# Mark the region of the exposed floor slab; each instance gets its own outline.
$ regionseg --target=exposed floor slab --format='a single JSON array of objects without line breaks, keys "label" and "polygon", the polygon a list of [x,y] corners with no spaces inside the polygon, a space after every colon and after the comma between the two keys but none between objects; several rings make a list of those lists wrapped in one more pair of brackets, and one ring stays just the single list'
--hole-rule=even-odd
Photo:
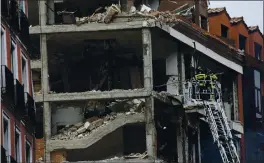
[{"label": "exposed floor slab", "polygon": [[115,159],[113,160],[108,160],[92,161],[86,161],[70,162],[64,162],[67,163],[100,163],[105,162],[110,163],[108,162],[113,163],[161,163],[165,162],[162,160],[158,160],[144,159]]},{"label": "exposed floor slab", "polygon": [[145,120],[144,115],[143,113],[139,113],[137,114],[129,115],[123,114],[119,116],[108,124],[105,125],[101,127],[96,130],[92,131],[89,135],[81,139],[65,140],[48,140],[47,143],[48,151],[51,151],[65,149],[80,149],[87,148],[95,143],[99,141],[104,137],[113,132],[119,128],[127,124],[140,123],[144,122]]},{"label": "exposed floor slab", "polygon": [[[47,102],[53,102],[72,101],[91,100],[110,99],[121,99],[138,98],[147,97],[151,96],[151,91],[144,89],[135,89],[133,90],[122,90],[102,91],[92,91],[76,93],[57,93],[44,95],[44,101]],[[41,93],[40,95],[36,95],[35,101],[38,102],[43,102],[43,96]]]},{"label": "exposed floor slab", "polygon": [[124,22],[107,24],[101,23],[92,23],[84,24],[80,26],[74,25],[55,25],[37,26],[30,27],[29,30],[30,34],[39,34],[44,33],[48,34],[55,33],[77,32],[86,32],[97,31],[116,30],[135,29],[139,29],[145,27],[152,27],[156,26],[152,23],[145,21],[133,21],[129,22]]}]

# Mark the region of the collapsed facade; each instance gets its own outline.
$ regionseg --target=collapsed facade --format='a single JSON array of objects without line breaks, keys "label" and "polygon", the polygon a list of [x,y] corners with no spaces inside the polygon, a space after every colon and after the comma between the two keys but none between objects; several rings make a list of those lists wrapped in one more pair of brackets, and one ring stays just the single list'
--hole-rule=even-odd
[{"label": "collapsed facade", "polygon": [[[191,103],[191,99],[186,98],[186,81],[192,80],[197,68],[209,69],[213,72],[222,74],[219,79],[223,96],[222,100],[225,107],[225,111],[239,158],[243,158],[243,144],[239,142],[243,134],[243,110],[241,81],[243,72],[243,53],[216,37],[201,28],[207,29],[207,6],[206,2],[182,5],[169,12],[156,11],[166,2],[151,1],[150,7],[137,5],[136,1],[121,1],[121,4],[113,5],[104,10],[97,2],[87,2],[79,1],[75,3],[78,13],[71,11],[65,11],[62,7],[66,8],[73,7],[72,3],[61,3],[49,1],[39,1],[39,23],[29,29],[33,39],[40,40],[36,46],[40,55],[36,55],[36,59],[32,61],[33,76],[39,120],[39,136],[43,141],[37,139],[37,159],[43,159],[47,162],[58,162],[65,161],[76,162],[80,161],[133,162],[160,162],[164,161],[184,163],[199,162],[222,162],[221,156],[211,132],[204,107]],[[44,133],[41,135],[42,115],[43,119]],[[32,22],[36,22],[37,17],[32,17]],[[34,9],[34,2],[28,7]],[[86,6],[90,6],[88,11]]]}]

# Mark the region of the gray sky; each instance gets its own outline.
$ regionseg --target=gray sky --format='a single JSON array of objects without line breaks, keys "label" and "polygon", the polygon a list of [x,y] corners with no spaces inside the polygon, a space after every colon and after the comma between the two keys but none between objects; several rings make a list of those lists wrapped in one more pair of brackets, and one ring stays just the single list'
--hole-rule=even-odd
[{"label": "gray sky", "polygon": [[261,1],[254,1],[250,0],[244,1],[218,1],[210,0],[210,8],[219,7],[226,7],[228,14],[229,12],[230,17],[236,17],[243,16],[244,18],[244,20],[248,26],[253,26],[258,25],[261,32],[263,33],[263,0]]}]

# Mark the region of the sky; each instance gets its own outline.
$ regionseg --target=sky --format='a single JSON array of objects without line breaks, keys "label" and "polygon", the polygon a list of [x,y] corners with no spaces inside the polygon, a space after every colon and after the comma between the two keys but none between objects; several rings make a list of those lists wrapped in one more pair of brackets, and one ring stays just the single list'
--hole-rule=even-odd
[{"label": "sky", "polygon": [[243,16],[244,18],[245,23],[249,26],[253,26],[258,25],[261,32],[263,33],[263,14],[264,16],[263,9],[263,0],[261,1],[254,1],[250,0],[240,1],[231,1],[221,0],[223,1],[210,0],[210,4],[209,6],[210,8],[221,7],[226,7],[227,12],[229,13],[230,17],[238,17]]}]

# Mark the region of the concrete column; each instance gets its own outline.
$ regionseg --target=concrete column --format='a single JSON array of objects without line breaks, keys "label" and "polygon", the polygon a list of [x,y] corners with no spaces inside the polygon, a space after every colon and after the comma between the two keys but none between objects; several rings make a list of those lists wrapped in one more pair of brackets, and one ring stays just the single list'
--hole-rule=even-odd
[{"label": "concrete column", "polygon": [[189,140],[188,139],[188,127],[183,126],[183,136],[182,134],[183,140],[183,145],[184,149],[183,147],[184,151],[184,163],[189,163],[189,155],[188,148],[189,150],[188,146],[189,148],[188,144]]},{"label": "concrete column", "polygon": [[153,88],[153,76],[152,59],[152,47],[151,36],[151,32],[149,28],[144,28],[146,29],[142,29],[142,34],[143,52],[143,58],[144,76],[144,88],[147,89],[152,90]]},{"label": "concrete column", "polygon": [[238,92],[237,85],[237,80],[236,78],[233,82],[233,102],[234,116],[234,120],[239,120],[238,109],[238,94],[237,90]]},{"label": "concrete column", "polygon": [[199,125],[200,121],[198,124],[197,133],[197,142],[198,156],[198,160],[199,162],[197,163],[201,163],[201,146],[200,142],[201,144],[200,137],[200,123]]},{"label": "concrete column", "polygon": [[181,69],[180,76],[181,86],[180,93],[183,94],[184,90],[183,91],[184,87],[184,83],[186,79],[185,74],[185,66],[184,53],[181,52],[180,55],[180,71]]},{"label": "concrete column", "polygon": [[[149,96],[146,100],[145,118],[146,120],[146,145],[148,156],[155,159],[157,156],[156,136],[156,131],[154,117],[154,98]],[[152,50],[151,37],[151,33],[150,29],[145,28],[147,29],[142,29],[142,33],[143,53],[143,59],[144,65],[143,63],[144,69],[144,88],[149,90],[150,91],[154,90],[153,89],[153,77],[152,58]]]},{"label": "concrete column", "polygon": [[184,161],[184,154],[183,145],[183,141],[182,132],[183,134],[182,128],[182,124],[180,123],[177,128],[177,151],[178,159],[178,163],[183,163]]},{"label": "concrete column", "polygon": [[55,23],[55,19],[54,6],[54,0],[47,0],[47,10],[48,20],[48,24],[54,24]]},{"label": "concrete column", "polygon": [[47,11],[46,0],[40,0],[38,1],[39,5],[39,14],[40,16],[39,19],[40,17],[39,24],[43,26],[44,25],[46,25],[47,21]]},{"label": "concrete column", "polygon": [[[42,67],[41,71],[42,87],[43,100],[45,101],[44,96],[44,95],[48,94],[49,90],[49,84],[48,65],[48,61],[47,42],[47,38],[46,34],[41,34],[40,39],[41,51],[41,61]],[[44,137],[46,143],[49,138],[50,138],[51,134],[51,110],[49,102],[44,102],[43,105],[43,111],[44,133]],[[45,162],[50,162],[50,151],[46,151],[47,148],[45,143]]]}]

